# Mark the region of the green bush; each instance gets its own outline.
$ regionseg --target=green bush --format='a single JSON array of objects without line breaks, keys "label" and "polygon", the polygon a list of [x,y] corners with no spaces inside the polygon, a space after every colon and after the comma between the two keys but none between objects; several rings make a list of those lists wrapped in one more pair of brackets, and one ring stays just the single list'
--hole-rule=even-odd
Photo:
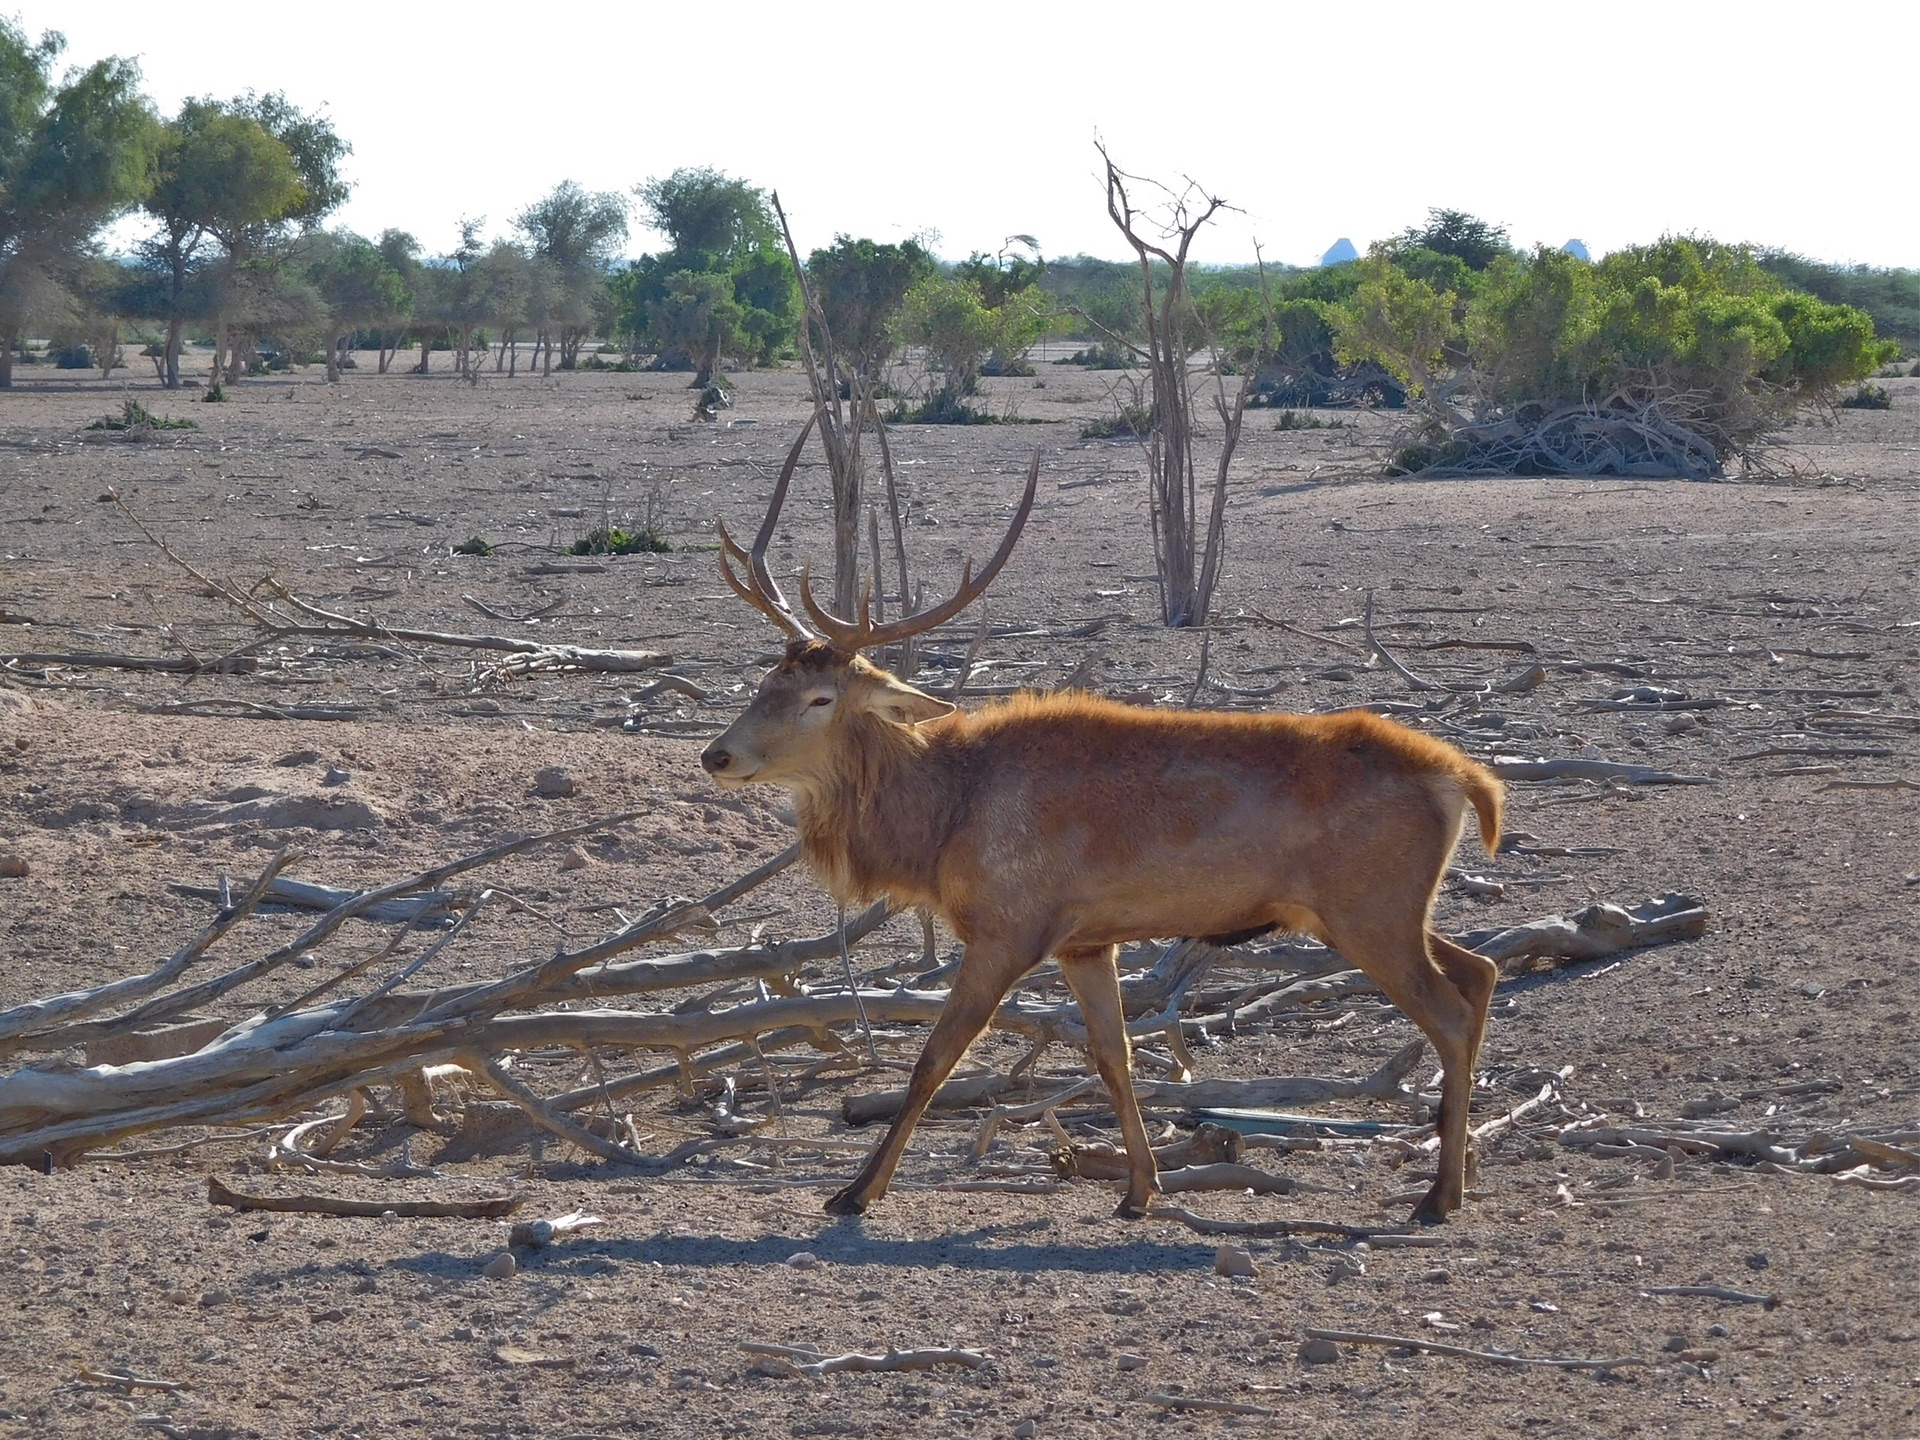
[{"label": "green bush", "polygon": [[1124,406],[1113,416],[1097,418],[1084,426],[1081,432],[1081,439],[1133,439],[1146,437],[1152,429],[1153,417],[1151,407],[1137,406]]},{"label": "green bush", "polygon": [[1871,410],[1888,410],[1894,407],[1891,393],[1884,387],[1864,383],[1856,390],[1840,399],[1837,403],[1840,408]]},{"label": "green bush", "polygon": [[643,526],[639,531],[630,533],[617,527],[601,526],[574,542],[567,553],[577,556],[606,555],[626,555],[638,553],[670,553],[673,546],[649,526]]},{"label": "green bush", "polygon": [[[1326,309],[1341,361],[1376,361],[1409,386],[1444,432],[1464,426],[1458,406],[1469,406],[1474,426],[1525,412],[1545,418],[1562,409],[1622,410],[1658,405],[1718,453],[1741,450],[1788,421],[1798,402],[1828,400],[1839,387],[1862,380],[1898,350],[1877,338],[1865,312],[1791,290],[1759,264],[1748,248],[1672,236],[1654,244],[1617,251],[1596,264],[1549,249],[1494,258],[1465,295],[1410,273],[1383,249],[1349,267],[1360,275],[1354,293]],[[1428,433],[1422,443],[1444,445],[1445,434]]]},{"label": "green bush", "polygon": [[130,398],[125,401],[120,416],[104,416],[87,426],[87,430],[134,432],[164,430],[182,430],[198,428],[198,423],[190,419],[155,416],[136,400]]}]

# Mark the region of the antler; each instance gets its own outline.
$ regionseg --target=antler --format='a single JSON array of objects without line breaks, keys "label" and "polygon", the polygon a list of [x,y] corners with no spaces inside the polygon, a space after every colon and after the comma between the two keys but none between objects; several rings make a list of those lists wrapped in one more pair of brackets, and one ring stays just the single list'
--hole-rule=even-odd
[{"label": "antler", "polygon": [[[792,447],[782,467],[766,513],[750,552],[745,552],[730,538],[723,520],[715,521],[722,549],[718,560],[725,583],[743,600],[761,612],[794,639],[811,640],[818,638],[793,612],[767,567],[765,555],[797,465],[816,418],[810,416]],[[730,557],[748,576],[744,582],[737,576],[729,562]]]},{"label": "antler", "polygon": [[811,595],[808,571],[803,569],[800,600],[823,638],[839,650],[854,651],[898,643],[933,628],[963,611],[987,589],[1010,555],[1033,507],[1042,454],[1036,450],[1029,469],[1025,490],[1019,508],[1001,545],[976,578],[969,560],[964,568],[959,590],[950,599],[927,610],[890,622],[874,624],[870,611],[870,593],[863,594],[858,621],[847,621],[824,610]]}]

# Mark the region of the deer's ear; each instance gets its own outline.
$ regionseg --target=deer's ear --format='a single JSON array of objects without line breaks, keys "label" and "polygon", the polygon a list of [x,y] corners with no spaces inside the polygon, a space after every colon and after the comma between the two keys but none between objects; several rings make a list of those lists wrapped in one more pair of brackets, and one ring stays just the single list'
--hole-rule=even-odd
[{"label": "deer's ear", "polygon": [[901,681],[897,677],[883,673],[874,677],[863,698],[863,709],[884,719],[903,725],[911,725],[939,718],[953,712],[956,707],[951,703],[928,694]]}]

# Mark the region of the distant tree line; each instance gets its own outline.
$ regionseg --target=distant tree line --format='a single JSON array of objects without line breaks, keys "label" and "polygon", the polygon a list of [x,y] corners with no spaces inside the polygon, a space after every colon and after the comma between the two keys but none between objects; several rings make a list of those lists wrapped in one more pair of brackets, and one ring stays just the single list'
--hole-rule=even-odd
[{"label": "distant tree line", "polygon": [[[192,99],[164,118],[141,93],[137,66],[115,57],[56,73],[64,42],[0,18],[0,387],[34,337],[49,341],[56,364],[118,366],[130,335],[169,389],[181,385],[181,351],[191,337],[212,344],[214,392],[255,370],[324,362],[330,379],[369,349],[384,373],[404,347],[419,347],[411,368],[430,373],[437,350],[465,377],[598,366],[684,369],[704,389],[731,367],[768,364],[794,353],[802,311],[796,274],[764,191],[704,166],[646,180],[627,195],[562,183],[491,238],[483,218],[462,220],[458,245],[438,256],[393,228],[371,238],[323,226],[348,196],[340,166],[351,148],[324,117],[303,112],[277,94]],[[1504,231],[1459,211],[1438,211],[1356,263],[1304,270],[1252,266],[1195,272],[1183,303],[1222,364],[1259,370],[1255,399],[1287,404],[1424,395],[1470,371],[1481,400],[1517,383],[1551,395],[1606,382],[1624,365],[1664,366],[1685,380],[1686,355],[1751,356],[1747,381],[1809,392],[1858,367],[1875,332],[1920,339],[1920,278],[1913,272],[1834,268],[1790,256],[1675,240],[1593,263],[1511,251]],[[804,261],[837,349],[893,401],[893,418],[945,421],[985,418],[973,403],[983,376],[1024,372],[1028,348],[1049,332],[1078,337],[1080,362],[1119,369],[1136,363],[1143,326],[1137,267],[1078,257],[1046,261],[1030,236],[948,266],[917,240],[888,244],[842,235]],[[132,254],[107,255],[99,239],[108,225],[132,213],[146,223]],[[634,208],[668,248],[622,261]]]}]

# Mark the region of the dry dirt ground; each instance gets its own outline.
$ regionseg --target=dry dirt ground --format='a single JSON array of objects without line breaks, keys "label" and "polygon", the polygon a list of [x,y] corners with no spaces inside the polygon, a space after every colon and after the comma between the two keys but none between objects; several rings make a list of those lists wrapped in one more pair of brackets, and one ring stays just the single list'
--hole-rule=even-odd
[{"label": "dry dirt ground", "polygon": [[[792,1086],[766,1133],[833,1140],[839,1148],[741,1146],[661,1177],[591,1162],[557,1142],[443,1166],[440,1180],[265,1174],[265,1136],[42,1173],[0,1170],[0,1434],[303,1436],[1093,1435],[1282,1429],[1301,1435],[1920,1434],[1920,1195],[1738,1165],[1596,1157],[1526,1127],[1487,1146],[1474,1201],[1423,1248],[1251,1241],[1256,1279],[1216,1277],[1213,1244],[1168,1221],[1119,1222],[1105,1186],[964,1192],[975,1113],[921,1129],[894,1192],[861,1222],[829,1222],[817,1206],[871,1137],[839,1122],[839,1100],[874,1075]],[[314,604],[403,626],[663,649],[711,698],[635,697],[649,676],[501,675],[487,652],[268,643],[255,674],[189,678],[19,659],[0,671],[0,847],[27,871],[0,881],[0,1008],[148,967],[206,922],[211,907],[168,887],[243,882],[285,844],[308,880],[375,885],[512,836],[634,809],[641,817],[489,872],[538,914],[495,912],[444,959],[448,977],[497,974],[670,894],[701,895],[788,843],[778,797],[718,795],[696,757],[776,650],[774,633],[721,588],[709,545],[716,514],[749,529],[804,409],[799,374],[747,373],[722,424],[696,426],[679,376],[376,377],[367,366],[331,387],[314,374],[244,383],[226,405],[39,369],[0,399],[0,652],[213,657],[261,636],[157,550],[106,497],[110,488],[184,559],[245,589],[270,576]],[[1254,411],[1233,477],[1228,558],[1202,705],[1319,709],[1377,702],[1481,755],[1602,756],[1709,778],[1700,785],[1514,784],[1508,823],[1559,855],[1462,856],[1505,897],[1443,896],[1441,924],[1466,929],[1683,890],[1713,913],[1706,938],[1511,981],[1497,997],[1475,1120],[1495,1117],[1564,1066],[1567,1102],[1628,1120],[1723,1096],[1725,1130],[1920,1129],[1914,1014],[1920,1009],[1920,792],[1834,784],[1919,777],[1920,382],[1897,381],[1895,409],[1797,427],[1765,476],[1725,482],[1380,479],[1382,421],[1287,433]],[[1053,684],[1085,661],[1098,688],[1154,705],[1188,702],[1200,638],[1158,626],[1138,448],[1079,437],[1110,404],[1102,377],[1043,363],[1037,379],[992,382],[1019,424],[897,431],[914,563],[936,591],[999,535],[1033,446],[1043,451],[1040,503],[994,595],[976,686]],[[239,1215],[207,1205],[207,1175],[257,1189],[416,1199],[524,1189],[529,1217],[585,1208],[604,1222],[490,1280],[503,1222]],[[1201,1075],[1364,1074],[1414,1033],[1397,1013],[1366,1003],[1305,1009],[1198,1051]],[[1417,1162],[1353,1144],[1254,1157],[1318,1188],[1290,1197],[1196,1196],[1213,1215],[1401,1219]],[[950,1344],[987,1351],[987,1369],[780,1379],[739,1341],[847,1351]],[[1408,1335],[1535,1356],[1646,1359],[1597,1374],[1348,1345],[1328,1364],[1298,1357],[1310,1326]],[[796,870],[722,914],[721,943],[826,930],[834,912]],[[639,521],[650,501],[676,551],[555,574],[537,568],[601,520]],[[772,558],[785,573],[827,555],[824,471],[806,467]],[[200,425],[136,443],[85,427],[128,397]],[[644,1095],[634,1120],[650,1149],[706,1133],[704,1108]],[[1455,689],[1419,692],[1365,656],[1355,621],[1371,588],[1380,636],[1411,668]],[[1723,704],[1648,712],[1592,708],[1637,684]],[[288,968],[241,995],[232,1015],[294,995],[317,975]],[[901,919],[860,954],[864,966],[914,954],[919,929]],[[337,1155],[381,1163],[403,1132],[368,1122]],[[238,945],[258,954],[305,923],[288,915],[252,919]],[[1648,1292],[1695,1283],[1778,1297],[1774,1307]],[[1012,1127],[991,1161],[1038,1160],[1045,1127]],[[593,1077],[566,1054],[527,1062],[547,1089]],[[77,1367],[175,1382],[157,1391],[86,1380]],[[1538,662],[1547,679],[1528,693],[1484,692]],[[1166,1397],[1263,1407],[1269,1414],[1178,1409]],[[1023,1047],[989,1038],[976,1057],[1005,1068]],[[575,793],[541,796],[537,773],[563,768]],[[376,952],[386,931],[364,926],[342,953]],[[1358,1101],[1340,1113],[1398,1121],[1405,1111]],[[934,649],[963,653],[971,619]],[[296,705],[345,718],[280,720]],[[477,535],[496,555],[450,554]]]}]

